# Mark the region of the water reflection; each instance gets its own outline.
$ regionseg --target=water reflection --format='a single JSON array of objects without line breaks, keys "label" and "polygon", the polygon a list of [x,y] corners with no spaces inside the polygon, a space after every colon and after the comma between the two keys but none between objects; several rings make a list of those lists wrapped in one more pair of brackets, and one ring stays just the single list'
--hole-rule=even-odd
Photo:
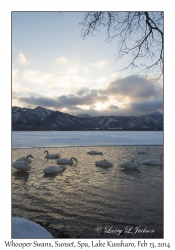
[{"label": "water reflection", "polygon": [[134,175],[132,176],[137,175],[141,173],[141,170],[137,169],[131,169],[133,170],[129,169],[123,169],[119,171],[129,175]]},{"label": "water reflection", "polygon": [[29,179],[29,173],[25,171],[16,171],[12,173],[12,176],[14,176],[16,180],[17,179],[23,179],[24,180],[24,184],[25,182],[26,184]]},{"label": "water reflection", "polygon": [[59,175],[62,175],[62,173],[44,173],[43,178],[53,179]]},{"label": "water reflection", "polygon": [[111,166],[102,166],[96,165],[96,167],[100,169],[100,168],[104,170],[109,171],[111,170]]}]

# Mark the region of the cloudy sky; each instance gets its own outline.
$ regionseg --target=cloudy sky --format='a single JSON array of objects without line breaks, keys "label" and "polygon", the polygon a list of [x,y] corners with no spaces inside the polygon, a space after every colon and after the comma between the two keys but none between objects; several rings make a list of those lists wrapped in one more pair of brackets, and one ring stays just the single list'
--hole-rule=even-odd
[{"label": "cloudy sky", "polygon": [[163,112],[163,83],[160,81],[152,81],[152,76],[146,78],[131,70],[125,71],[119,71],[128,65],[128,59],[123,58],[122,60],[116,61],[114,56],[116,52],[116,42],[107,43],[106,36],[105,30],[98,33],[94,36],[90,36],[83,40],[81,36],[81,31],[82,27],[78,24],[83,20],[84,12],[63,12],[62,14],[57,12],[12,12],[12,106],[32,108],[39,106],[68,113],[73,115],[84,114],[88,114],[92,116],[105,115],[142,115],[157,111]]}]

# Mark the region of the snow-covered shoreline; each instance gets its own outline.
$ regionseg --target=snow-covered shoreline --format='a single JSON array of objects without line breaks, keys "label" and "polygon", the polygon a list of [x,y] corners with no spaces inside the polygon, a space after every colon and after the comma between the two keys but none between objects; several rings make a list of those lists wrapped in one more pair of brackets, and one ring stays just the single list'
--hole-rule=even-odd
[{"label": "snow-covered shoreline", "polygon": [[59,131],[24,131],[22,132],[12,132],[12,148],[39,148],[37,147],[43,148],[47,147],[51,148],[56,147],[72,147],[77,146],[75,147],[98,146],[126,146],[133,145],[135,146],[140,145],[144,146],[157,145],[163,145],[163,132],[161,131],[116,131],[118,132],[110,131],[97,131],[99,132],[91,131],[73,131],[75,132],[69,131],[65,132]]}]

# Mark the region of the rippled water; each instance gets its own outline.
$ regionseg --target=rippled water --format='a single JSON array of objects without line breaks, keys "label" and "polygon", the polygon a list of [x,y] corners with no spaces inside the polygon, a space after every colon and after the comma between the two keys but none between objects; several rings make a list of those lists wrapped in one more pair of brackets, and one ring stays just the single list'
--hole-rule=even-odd
[{"label": "rippled water", "polygon": [[[46,160],[44,157],[44,148],[12,149],[12,163],[20,157],[25,156],[30,153],[35,157],[31,164],[32,168],[27,173],[21,173],[12,168],[12,215],[24,217],[34,221],[51,222],[50,227],[60,229],[64,227],[70,236],[74,238],[79,235],[83,238],[124,238],[129,236],[135,238],[163,238],[163,166],[157,166],[154,167],[141,165],[140,169],[133,171],[124,170],[118,167],[119,162],[128,161],[134,156],[143,161],[149,157],[158,159],[163,150],[163,146],[150,146],[150,151],[149,156],[136,154],[139,149],[146,149],[148,146],[106,146],[102,147],[78,147],[56,148],[48,148],[49,153],[60,153],[62,158],[77,157],[78,163],[71,166],[67,165],[65,170],[62,174],[44,176],[43,170],[45,167],[53,165],[57,166],[55,160]],[[106,159],[112,162],[115,166],[108,168],[96,167],[94,162],[101,159]],[[91,150],[103,151],[103,155],[90,155],[86,153]],[[137,227],[146,231],[138,233]],[[118,229],[125,233],[119,234]],[[130,229],[130,234],[125,232]]]}]

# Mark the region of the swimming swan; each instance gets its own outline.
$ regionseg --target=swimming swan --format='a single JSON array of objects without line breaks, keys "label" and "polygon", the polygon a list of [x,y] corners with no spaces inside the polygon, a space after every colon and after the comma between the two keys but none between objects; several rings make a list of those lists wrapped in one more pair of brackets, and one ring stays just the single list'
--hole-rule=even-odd
[{"label": "swimming swan", "polygon": [[[15,161],[25,161],[26,157],[22,157],[17,160]],[[33,161],[31,159],[28,159],[28,164],[29,164]]]},{"label": "swimming swan", "polygon": [[139,161],[138,160],[134,161],[135,159],[134,158],[130,161],[129,161],[119,164],[119,167],[127,169],[136,169],[141,166],[142,163]]},{"label": "swimming swan", "polygon": [[73,164],[74,162],[73,161],[74,159],[77,163],[79,161],[74,157],[69,158],[71,159],[66,158],[62,158],[57,160],[57,164]]},{"label": "swimming swan", "polygon": [[18,170],[19,171],[25,171],[30,169],[31,167],[28,163],[28,159],[29,157],[34,158],[30,153],[25,159],[25,161],[16,161],[16,162],[12,164],[12,167]]},{"label": "swimming swan", "polygon": [[160,155],[160,160],[154,159],[150,159],[146,160],[141,164],[146,165],[154,166],[163,165],[163,163],[162,158],[163,154]]},{"label": "swimming swan", "polygon": [[113,165],[113,164],[105,159],[104,160],[100,160],[95,162],[95,165],[99,166],[108,167],[112,167]]},{"label": "swimming swan", "polygon": [[64,166],[57,166],[59,167],[55,166],[50,166],[46,168],[42,171],[46,174],[56,173],[60,173],[62,172],[67,168]]},{"label": "swimming swan", "polygon": [[140,150],[139,149],[138,154],[148,154],[150,149],[149,147],[145,150]]},{"label": "swimming swan", "polygon": [[45,152],[43,152],[48,154],[44,157],[47,159],[55,159],[60,158],[60,154],[49,154],[48,150],[45,150]]},{"label": "swimming swan", "polygon": [[103,153],[98,151],[93,150],[88,152],[87,153],[87,154],[96,155],[103,155]]}]

